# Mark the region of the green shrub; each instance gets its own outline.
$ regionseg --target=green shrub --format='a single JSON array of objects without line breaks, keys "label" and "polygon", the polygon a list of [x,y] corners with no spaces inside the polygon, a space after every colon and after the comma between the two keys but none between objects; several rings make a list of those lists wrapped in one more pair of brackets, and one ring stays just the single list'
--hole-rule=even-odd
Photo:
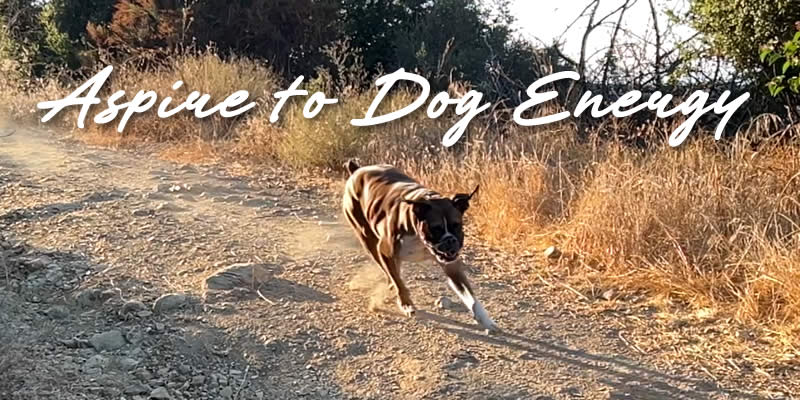
[{"label": "green shrub", "polygon": [[780,66],[780,73],[771,80],[767,85],[770,92],[775,97],[787,88],[794,93],[800,93],[800,28],[791,41],[787,41],[778,46],[768,46],[763,49],[760,57],[762,62],[766,61],[771,66]]}]

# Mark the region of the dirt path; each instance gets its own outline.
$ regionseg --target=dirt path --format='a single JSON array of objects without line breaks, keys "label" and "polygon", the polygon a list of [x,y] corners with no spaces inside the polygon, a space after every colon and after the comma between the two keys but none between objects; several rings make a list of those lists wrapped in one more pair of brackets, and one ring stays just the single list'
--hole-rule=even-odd
[{"label": "dirt path", "polygon": [[[386,292],[378,269],[370,264],[339,217],[337,195],[296,186],[275,172],[252,179],[232,177],[214,168],[174,165],[145,155],[90,148],[54,139],[49,133],[18,128],[15,135],[0,139],[0,234],[6,262],[0,278],[0,399],[58,398],[63,399],[302,399],[732,399],[789,398],[782,380],[760,385],[775,392],[772,397],[738,377],[716,381],[700,369],[661,361],[657,354],[641,354],[628,345],[614,316],[588,316],[550,298],[547,293],[518,289],[509,281],[493,280],[481,272],[495,260],[479,253],[470,253],[478,295],[506,333],[494,336],[484,334],[461,307],[436,307],[437,298],[452,295],[435,267],[408,265],[403,271],[421,315],[411,321],[381,301]],[[234,284],[234,290],[207,290],[205,279],[231,264],[233,269],[212,279],[212,286]]]}]

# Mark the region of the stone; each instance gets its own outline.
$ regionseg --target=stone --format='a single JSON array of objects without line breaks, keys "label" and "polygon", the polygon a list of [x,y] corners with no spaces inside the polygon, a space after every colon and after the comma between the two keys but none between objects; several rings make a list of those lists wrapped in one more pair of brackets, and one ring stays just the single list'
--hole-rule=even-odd
[{"label": "stone", "polygon": [[48,269],[45,275],[45,280],[50,283],[56,283],[62,281],[64,277],[64,273],[59,266],[55,264],[51,264]]},{"label": "stone", "polygon": [[85,307],[89,307],[103,302],[109,298],[107,293],[98,288],[90,288],[79,291],[74,298],[79,305]]},{"label": "stone", "polygon": [[455,303],[447,297],[446,296],[442,296],[437,299],[435,303],[436,307],[440,309],[446,309],[451,310],[455,308],[456,308],[457,304]]},{"label": "stone", "polygon": [[138,366],[139,362],[139,361],[129,357],[123,357],[118,360],[118,361],[120,368],[125,371],[129,371],[132,370]]},{"label": "stone", "polygon": [[37,257],[26,262],[28,266],[35,270],[42,269],[46,267],[52,263],[52,260],[48,257],[44,255]]},{"label": "stone", "polygon": [[150,396],[151,399],[157,399],[162,400],[171,399],[171,398],[168,391],[165,387],[158,387],[151,391]]},{"label": "stone", "polygon": [[46,313],[50,318],[55,319],[62,319],[66,318],[69,314],[68,308],[62,305],[56,305],[47,309]]},{"label": "stone", "polygon": [[137,209],[132,212],[132,215],[136,217],[143,217],[148,216],[153,214],[153,210],[147,209],[141,208],[143,209]]},{"label": "stone", "polygon": [[172,293],[163,295],[156,300],[153,306],[153,311],[157,313],[161,313],[177,309],[183,307],[187,302],[187,296],[183,294],[177,293]]},{"label": "stone", "polygon": [[114,330],[94,335],[88,340],[92,347],[99,351],[113,351],[126,345],[126,341],[122,334],[119,330]]},{"label": "stone", "polygon": [[270,280],[273,274],[272,268],[267,264],[247,263],[236,263],[223,268],[219,270],[205,280],[205,285],[208,290],[232,290],[237,288],[257,286]]},{"label": "stone", "polygon": [[108,359],[101,355],[94,355],[85,362],[82,367],[82,371],[85,373],[95,375],[100,373],[108,364]]},{"label": "stone", "polygon": [[152,389],[147,385],[140,383],[135,383],[124,388],[122,393],[129,395],[139,395],[151,393]]},{"label": "stone", "polygon": [[227,387],[222,388],[220,392],[220,394],[221,398],[225,399],[229,399],[231,398],[233,394],[233,389],[229,386],[225,386]]},{"label": "stone", "polygon": [[138,313],[142,311],[147,310],[147,306],[143,302],[135,300],[130,300],[123,304],[120,310],[122,314],[129,314]]}]

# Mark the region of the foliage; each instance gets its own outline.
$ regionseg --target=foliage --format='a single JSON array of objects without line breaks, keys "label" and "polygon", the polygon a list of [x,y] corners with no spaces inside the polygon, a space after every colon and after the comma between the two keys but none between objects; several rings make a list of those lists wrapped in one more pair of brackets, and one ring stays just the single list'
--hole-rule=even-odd
[{"label": "foliage", "polygon": [[44,34],[38,17],[41,7],[31,6],[27,0],[0,0],[0,56],[3,60],[2,73],[15,72],[23,77],[32,73],[34,66],[40,65],[44,62],[41,51]]},{"label": "foliage", "polygon": [[280,0],[205,0],[197,3],[190,8],[194,19],[191,29],[192,34],[200,45],[213,44],[223,52],[233,51],[242,55],[268,60],[274,67],[288,76],[312,73],[315,67],[322,61],[321,47],[339,37],[336,21],[338,13],[338,0],[297,0],[289,2]]},{"label": "foliage", "polygon": [[68,33],[60,29],[57,22],[59,9],[56,2],[52,2],[45,5],[40,14],[40,20],[42,28],[44,31],[44,44],[53,54],[56,59],[70,67],[75,68],[78,64],[76,50],[70,38]]},{"label": "foliage", "polygon": [[118,47],[127,47],[131,49],[147,49],[174,48],[181,39],[183,31],[183,14],[176,8],[164,8],[159,5],[159,0],[119,0],[115,6],[115,10],[108,25],[99,25],[89,22],[86,28],[90,39],[101,48]]},{"label": "foliage", "polygon": [[47,4],[48,12],[52,21],[54,28],[71,40],[80,40],[86,33],[86,28],[88,23],[97,24],[103,24],[110,21],[116,0],[50,0]]},{"label": "foliage", "polygon": [[771,80],[767,85],[771,95],[776,96],[787,88],[794,93],[800,93],[800,29],[799,29],[792,39],[783,43],[776,50],[775,45],[766,47],[762,50],[760,58],[762,62],[766,61],[771,66],[780,66],[780,73]]},{"label": "foliage", "polygon": [[691,0],[691,22],[696,29],[705,35],[717,53],[733,61],[741,68],[760,68],[758,57],[760,47],[774,39],[791,37],[793,23],[800,20],[800,7],[797,0]]},{"label": "foliage", "polygon": [[452,80],[466,80],[491,92],[494,88],[490,85],[492,74],[504,73],[524,81],[536,78],[532,68],[533,50],[527,43],[512,39],[511,20],[508,1],[497,1],[489,8],[481,6],[486,2],[474,0],[444,0],[433,2],[418,0],[384,1],[342,0],[344,34],[351,38],[353,46],[361,49],[366,67],[372,72],[379,67],[392,71],[401,67],[421,74],[431,81],[435,89],[442,89]]}]

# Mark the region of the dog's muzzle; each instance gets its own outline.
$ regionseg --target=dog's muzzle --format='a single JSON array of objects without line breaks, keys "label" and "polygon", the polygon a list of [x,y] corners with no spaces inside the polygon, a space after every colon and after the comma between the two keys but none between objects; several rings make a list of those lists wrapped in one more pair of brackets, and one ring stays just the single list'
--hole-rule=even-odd
[{"label": "dog's muzzle", "polygon": [[432,244],[423,240],[426,246],[439,262],[448,263],[455,261],[458,257],[459,253],[461,249],[461,245],[458,240],[454,235],[447,233],[440,239],[438,243]]}]

